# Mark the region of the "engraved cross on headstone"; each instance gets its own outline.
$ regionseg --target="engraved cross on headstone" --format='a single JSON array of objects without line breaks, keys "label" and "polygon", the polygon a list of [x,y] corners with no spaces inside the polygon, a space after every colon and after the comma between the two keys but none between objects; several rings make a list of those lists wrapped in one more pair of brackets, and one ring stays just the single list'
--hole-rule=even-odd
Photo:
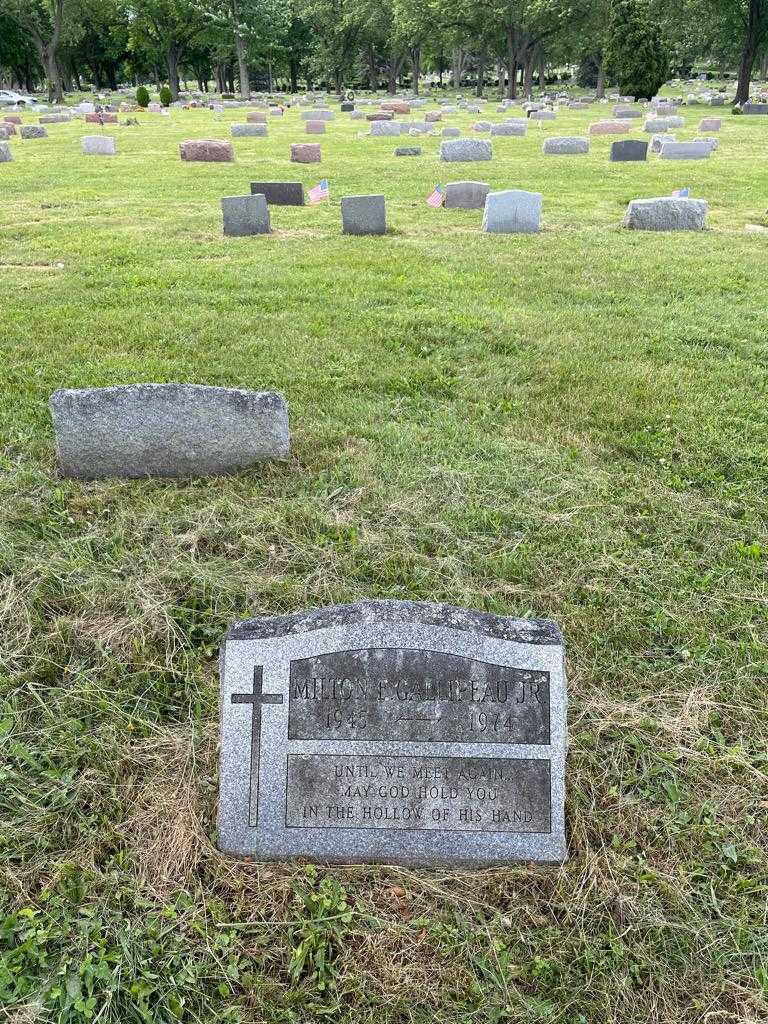
[{"label": "engraved cross on headstone", "polygon": [[[283,704],[284,698],[282,694],[269,693],[264,694],[262,689],[263,683],[263,666],[257,665],[254,669],[253,693],[233,693],[231,699],[232,704],[248,704],[252,705],[250,779],[249,796],[249,808],[250,816],[249,825],[255,827],[258,823],[259,767],[260,763],[260,741],[262,713],[261,709],[263,704]],[[255,793],[255,803],[253,798]]]}]

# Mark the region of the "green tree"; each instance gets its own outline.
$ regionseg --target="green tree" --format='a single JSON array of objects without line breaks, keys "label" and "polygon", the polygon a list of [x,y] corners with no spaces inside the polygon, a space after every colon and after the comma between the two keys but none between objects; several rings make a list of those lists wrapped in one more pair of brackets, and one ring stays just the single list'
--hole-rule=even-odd
[{"label": "green tree", "polygon": [[41,71],[37,53],[28,33],[5,13],[0,9],[0,77],[10,80],[11,84],[16,84],[21,88],[29,92],[34,91],[36,84],[40,79]]},{"label": "green tree", "polygon": [[73,0],[0,0],[0,12],[19,26],[32,42],[47,78],[49,101],[62,103],[64,98],[63,87],[57,59],[67,21],[71,17],[74,6]]},{"label": "green tree", "polygon": [[148,48],[155,51],[165,63],[172,100],[176,101],[179,96],[179,67],[186,51],[209,24],[207,12],[192,0],[130,0],[130,6],[126,6],[125,13],[131,27],[135,46]]},{"label": "green tree", "polygon": [[648,5],[644,0],[613,0],[608,23],[605,57],[606,65],[615,77],[623,94],[649,99],[655,95],[669,76],[669,57],[663,42],[658,23],[652,19]]}]

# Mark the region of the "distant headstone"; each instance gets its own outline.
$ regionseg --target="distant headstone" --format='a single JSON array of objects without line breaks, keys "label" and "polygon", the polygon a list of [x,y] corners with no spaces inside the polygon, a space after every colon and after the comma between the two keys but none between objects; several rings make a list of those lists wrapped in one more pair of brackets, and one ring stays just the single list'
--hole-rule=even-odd
[{"label": "distant headstone", "polygon": [[461,129],[456,126],[447,126],[442,129],[442,136],[445,138],[458,138],[461,134]]},{"label": "distant headstone", "polygon": [[460,138],[452,141],[442,142],[440,148],[440,160],[450,162],[488,161],[492,159],[492,143],[486,140]]},{"label": "distant headstone", "polygon": [[239,237],[270,233],[270,217],[267,202],[264,194],[252,194],[245,196],[225,197],[221,199],[223,218],[223,231],[226,236]]},{"label": "distant headstone", "polygon": [[708,143],[698,142],[668,142],[662,145],[660,152],[660,158],[663,160],[684,160],[707,159],[711,155],[712,148]]},{"label": "distant headstone", "polygon": [[618,140],[612,143],[610,153],[610,162],[638,162],[647,160],[648,142],[644,140],[629,139],[631,140]]},{"label": "distant headstone", "polygon": [[642,110],[635,107],[618,106],[613,109],[614,116],[619,119],[632,119],[641,118],[643,114]]},{"label": "distant headstone", "polygon": [[554,121],[557,117],[555,111],[544,109],[532,110],[529,115],[530,120],[541,121]]},{"label": "distant headstone", "polygon": [[657,135],[653,135],[651,140],[650,147],[652,153],[660,154],[662,146],[668,142],[675,142],[677,137],[673,134],[659,134]]},{"label": "distant headstone", "polygon": [[231,143],[227,141],[197,139],[184,141],[180,145],[180,156],[183,161],[194,162],[235,162],[234,150]]},{"label": "distant headstone", "polygon": [[448,209],[484,209],[486,197],[490,191],[490,184],[474,181],[459,181],[457,182],[450,182],[446,185],[444,207]]},{"label": "distant headstone", "polygon": [[402,601],[364,601],[357,604],[237,622],[228,630],[221,654],[221,737],[218,837],[224,852],[266,860],[306,859],[323,862],[370,862],[425,866],[478,866],[523,861],[562,862],[565,858],[564,801],[567,730],[563,639],[556,625],[548,620],[521,620],[437,604]]},{"label": "distant headstone", "polygon": [[322,120],[307,120],[305,123],[305,132],[309,134],[326,134],[326,121]]},{"label": "distant headstone", "polygon": [[87,136],[81,137],[81,144],[82,152],[87,155],[115,155],[116,151],[116,145],[114,137],[99,135],[97,136]]},{"label": "distant headstone", "polygon": [[350,102],[342,102],[340,105],[340,112],[352,112],[355,108],[354,103]]},{"label": "distant headstone", "polygon": [[3,116],[3,123],[13,124],[19,126],[23,123],[23,118],[19,115],[7,115],[9,114]]},{"label": "distant headstone", "polygon": [[375,121],[371,123],[370,135],[373,137],[395,137],[402,134],[401,126],[399,122],[391,121]]},{"label": "distant headstone", "polygon": [[289,453],[288,415],[284,398],[276,393],[186,384],[135,384],[112,387],[55,391],[49,403],[56,433],[60,472],[65,476],[85,479],[206,476],[235,473],[265,459],[284,459]]},{"label": "distant headstone", "polygon": [[268,205],[302,206],[305,204],[304,187],[301,182],[250,182],[250,189],[252,194],[260,194],[264,196]]},{"label": "distant headstone", "polygon": [[664,133],[668,132],[672,127],[671,118],[653,117],[648,117],[645,122],[643,128],[644,131],[651,134]]},{"label": "distant headstone", "polygon": [[266,137],[268,134],[268,127],[265,123],[251,122],[234,123],[230,126],[230,130],[232,137]]},{"label": "distant headstone", "polygon": [[361,235],[382,235],[386,233],[385,195],[358,195],[341,197],[342,229],[344,234]]},{"label": "distant headstone", "polygon": [[544,154],[553,155],[574,155],[585,154],[589,152],[590,144],[588,138],[576,137],[552,137],[545,140],[542,148]]},{"label": "distant headstone", "polygon": [[394,151],[394,155],[398,157],[411,157],[420,156],[422,152],[421,146],[403,146],[401,147],[397,147]]},{"label": "distant headstone", "polygon": [[625,227],[638,230],[661,231],[704,230],[708,205],[706,201],[687,198],[661,197],[648,199],[632,200],[629,204],[623,221]]},{"label": "distant headstone", "polygon": [[742,105],[742,113],[749,115],[768,115],[768,103],[761,103],[748,101]]},{"label": "distant headstone", "polygon": [[11,147],[7,141],[0,141],[0,162],[11,162],[13,158]]},{"label": "distant headstone", "polygon": [[589,131],[590,135],[605,135],[624,134],[629,132],[633,127],[631,121],[627,120],[603,120],[589,124]]},{"label": "distant headstone", "polygon": [[492,125],[490,131],[491,136],[525,136],[527,132],[527,120],[521,119],[514,119]]},{"label": "distant headstone", "polygon": [[267,114],[263,111],[249,111],[246,116],[246,122],[254,124],[266,124],[267,120]]},{"label": "distant headstone", "polygon": [[19,130],[21,138],[26,140],[30,139],[47,138],[48,134],[45,127],[38,125],[22,125]]},{"label": "distant headstone", "polygon": [[105,111],[99,112],[93,112],[85,113],[84,119],[86,123],[97,124],[118,124],[118,115],[115,113]]},{"label": "distant headstone", "polygon": [[51,114],[39,116],[39,124],[45,124],[66,123],[70,122],[72,118],[69,114]]},{"label": "distant headstone", "polygon": [[317,163],[321,162],[321,149],[320,144],[314,143],[292,143],[290,149],[290,158],[291,162],[306,163]]},{"label": "distant headstone", "polygon": [[706,117],[701,120],[698,126],[698,130],[703,132],[716,131],[721,131],[721,118]]},{"label": "distant headstone", "polygon": [[472,126],[474,131],[479,132],[490,132],[492,128],[492,123],[489,121],[476,121]]},{"label": "distant headstone", "polygon": [[486,197],[482,227],[483,231],[493,233],[535,233],[539,231],[542,200],[541,194],[522,190],[505,190],[497,192],[489,192]]}]

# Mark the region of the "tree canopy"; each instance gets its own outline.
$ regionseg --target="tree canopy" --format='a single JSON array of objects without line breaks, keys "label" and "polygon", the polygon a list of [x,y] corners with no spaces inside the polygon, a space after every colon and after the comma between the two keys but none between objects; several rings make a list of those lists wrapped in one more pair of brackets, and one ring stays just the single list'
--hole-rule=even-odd
[{"label": "tree canopy", "polygon": [[396,89],[404,84],[417,91],[425,75],[441,85],[473,86],[480,95],[491,82],[512,98],[559,73],[578,69],[578,78],[602,94],[607,80],[626,94],[643,95],[654,92],[670,73],[688,74],[694,68],[738,72],[737,102],[746,100],[754,73],[768,74],[768,0],[503,0],[367,0],[0,0],[0,82],[29,90],[45,85],[51,99],[61,100],[65,91],[82,88],[114,89],[121,83],[167,85],[175,100],[184,82],[248,97],[252,89],[351,88]]}]

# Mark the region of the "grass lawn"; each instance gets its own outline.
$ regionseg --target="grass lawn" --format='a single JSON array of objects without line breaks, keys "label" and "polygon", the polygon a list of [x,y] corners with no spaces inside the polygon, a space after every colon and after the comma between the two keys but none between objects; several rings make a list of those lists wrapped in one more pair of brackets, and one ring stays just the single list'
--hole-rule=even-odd
[{"label": "grass lawn", "polygon": [[[544,136],[580,134],[611,107],[568,112],[524,138],[494,138],[492,163],[441,165],[438,138],[421,139],[422,157],[394,159],[396,140],[362,138],[366,125],[339,114],[324,137],[305,137],[295,110],[270,121],[268,139],[235,139],[236,164],[181,164],[177,144],[188,137],[227,138],[239,111],[139,115],[140,127],[105,127],[119,141],[116,158],[81,156],[79,136],[100,131],[81,122],[49,126],[48,140],[11,141],[15,161],[0,166],[0,610],[0,1019],[15,1022],[237,1022],[248,1024],[532,1024],[748,1024],[768,1018],[768,774],[766,694],[768,671],[768,234],[744,230],[767,221],[768,119],[690,107],[680,139],[694,138],[700,117],[723,113],[720,147],[709,161],[608,164],[611,137],[595,137],[587,157],[543,157]],[[568,863],[558,869],[522,865],[476,873],[227,862],[216,850],[218,646],[231,619],[367,597],[435,599],[501,613],[554,617],[567,637],[569,682]],[[54,389],[137,381],[185,381],[281,390],[289,401],[293,439],[291,461],[220,480],[75,483],[58,479],[47,398]],[[433,210],[424,201],[436,183],[468,178],[543,192],[544,231],[538,236],[482,235],[481,212]],[[309,208],[273,207],[271,237],[224,239],[219,197],[247,193],[250,179],[300,179],[311,185],[327,176],[332,201]],[[627,202],[685,186],[710,202],[710,230],[702,234],[629,233],[619,227]],[[340,196],[383,191],[391,230],[385,238],[342,237]],[[289,164],[290,141],[321,141],[322,165]],[[468,128],[472,114],[448,119]]]}]

